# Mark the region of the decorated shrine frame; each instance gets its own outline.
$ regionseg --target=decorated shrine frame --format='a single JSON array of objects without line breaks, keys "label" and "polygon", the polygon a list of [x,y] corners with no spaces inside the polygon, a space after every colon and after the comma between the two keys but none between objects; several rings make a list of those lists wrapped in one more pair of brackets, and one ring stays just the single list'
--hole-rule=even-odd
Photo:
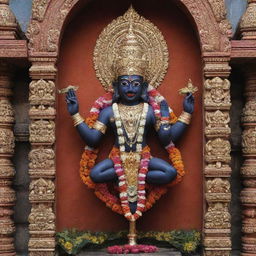
[{"label": "decorated shrine frame", "polygon": [[[226,19],[225,6],[224,1],[200,0],[179,0],[180,4],[189,12],[195,23],[201,47],[203,65],[204,87],[204,131],[205,135],[204,144],[204,164],[203,169],[205,187],[204,191],[205,205],[203,234],[204,252],[206,256],[214,255],[229,256],[231,251],[231,217],[229,211],[231,196],[229,179],[231,174],[231,169],[229,165],[231,160],[230,153],[231,147],[228,139],[230,134],[229,122],[230,97],[230,84],[228,77],[230,73],[231,41],[231,28],[229,23]],[[32,64],[30,71],[30,76],[32,80],[30,84],[30,94],[29,98],[30,106],[29,114],[31,122],[29,132],[29,139],[32,147],[29,156],[29,173],[31,178],[29,199],[32,205],[31,213],[29,219],[29,230],[30,234],[29,251],[31,256],[42,255],[55,255],[55,226],[53,222],[55,214],[55,153],[54,149],[55,137],[56,95],[55,80],[57,72],[56,65],[58,58],[59,46],[67,18],[75,7],[79,8],[89,2],[78,0],[51,0],[41,1],[33,0],[32,17],[27,34],[29,40],[28,44],[29,50],[29,59]],[[46,217],[44,225],[35,217],[40,212],[44,212]],[[38,193],[41,187],[45,187],[45,194]],[[217,89],[221,90],[221,98],[217,92]]]}]

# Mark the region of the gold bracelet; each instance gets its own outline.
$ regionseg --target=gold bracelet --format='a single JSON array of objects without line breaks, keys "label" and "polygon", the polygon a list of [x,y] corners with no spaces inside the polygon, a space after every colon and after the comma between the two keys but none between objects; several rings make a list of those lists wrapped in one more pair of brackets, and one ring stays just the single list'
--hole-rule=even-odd
[{"label": "gold bracelet", "polygon": [[93,129],[95,129],[99,131],[104,134],[105,134],[107,127],[105,124],[97,120],[94,124],[93,127]]},{"label": "gold bracelet", "polygon": [[73,115],[72,116],[74,122],[74,126],[76,126],[84,122],[84,120],[80,114],[78,113],[77,113]]},{"label": "gold bracelet", "polygon": [[190,124],[191,118],[191,114],[183,111],[180,116],[179,115],[178,121],[182,122],[188,125]]}]

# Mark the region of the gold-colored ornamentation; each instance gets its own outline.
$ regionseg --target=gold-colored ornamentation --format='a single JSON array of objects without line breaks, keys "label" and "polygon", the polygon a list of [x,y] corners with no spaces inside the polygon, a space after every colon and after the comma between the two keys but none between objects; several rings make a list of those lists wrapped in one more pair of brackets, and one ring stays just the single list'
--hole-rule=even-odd
[{"label": "gold-colored ornamentation", "polygon": [[14,147],[15,145],[14,140],[14,136],[12,130],[3,128],[0,128],[0,153],[3,154],[11,154],[11,156],[14,152]]},{"label": "gold-colored ornamentation", "polygon": [[210,229],[229,229],[231,226],[230,220],[231,222],[231,216],[229,212],[228,211],[228,204],[226,203],[210,203],[208,209],[207,213],[205,215],[205,228]]},{"label": "gold-colored ornamentation", "polygon": [[214,250],[209,250],[209,252],[206,248],[205,255],[206,256],[230,256],[230,252],[231,248],[228,249],[230,250],[219,250],[219,248],[215,248]]},{"label": "gold-colored ornamentation", "polygon": [[256,178],[256,159],[246,159],[244,162],[243,166],[241,168],[241,174],[242,174],[244,178]]},{"label": "gold-colored ornamentation", "polygon": [[15,195],[15,191],[8,185],[12,185],[11,184],[9,181],[7,186],[7,184],[4,186],[0,187],[0,203],[1,205],[6,204],[10,206],[10,205],[14,204],[14,202],[16,198]]},{"label": "gold-colored ornamentation", "polygon": [[30,151],[29,156],[29,160],[30,160],[29,164],[29,168],[32,169],[42,169],[46,170],[54,168],[55,164],[54,160],[55,158],[55,154],[53,149],[46,149],[41,147],[41,148],[34,149]]},{"label": "gold-colored ornamentation", "polygon": [[130,221],[129,224],[129,232],[128,237],[129,241],[129,245],[135,245],[137,244],[136,239],[137,235],[136,234],[136,221]]},{"label": "gold-colored ornamentation", "polygon": [[30,251],[29,256],[56,256],[56,253],[53,251],[45,251],[41,250],[43,251]]},{"label": "gold-colored ornamentation", "polygon": [[206,136],[210,138],[213,137],[228,137],[231,131],[231,130],[228,125],[228,124],[230,121],[229,113],[227,112],[223,112],[219,110],[218,110],[214,112],[206,112],[205,115],[206,125],[205,132]]},{"label": "gold-colored ornamentation", "polygon": [[1,229],[0,230],[0,234],[1,236],[6,235],[11,235],[15,230],[15,226],[13,220],[12,221],[9,215],[7,218],[0,218],[0,225]]},{"label": "gold-colored ornamentation", "polygon": [[32,230],[33,231],[37,232],[40,231],[54,231],[55,229],[55,225],[54,220],[55,222],[55,216],[53,212],[52,207],[42,204],[38,204],[40,205],[36,205],[32,206],[31,212],[28,219],[30,224],[29,225],[30,234]]},{"label": "gold-colored ornamentation", "polygon": [[[3,27],[8,27],[12,28],[10,31],[17,26],[16,19],[9,6],[7,5],[9,4],[1,4],[0,13],[0,26]],[[4,32],[4,30],[1,31]],[[8,30],[7,32],[9,32]]]},{"label": "gold-colored ornamentation", "polygon": [[52,180],[48,180],[41,178],[40,179],[32,181],[30,184],[30,192],[29,197],[30,201],[39,202],[43,201],[50,202],[48,201],[53,201],[55,197],[54,193],[55,189],[55,186]]},{"label": "gold-colored ornamentation", "polygon": [[74,126],[78,126],[80,124],[84,122],[84,118],[78,113],[77,113],[73,115],[72,116],[74,122]]},{"label": "gold-colored ornamentation", "polygon": [[205,149],[206,147],[206,154],[205,158],[207,162],[211,163],[212,162],[222,162],[229,163],[231,159],[230,155],[231,147],[229,142],[230,141],[219,138],[217,138],[213,140],[209,140],[206,144]]},{"label": "gold-colored ornamentation", "polygon": [[243,153],[246,154],[256,154],[256,127],[252,128],[250,128],[243,131],[242,137],[242,141]]},{"label": "gold-colored ornamentation", "polygon": [[[119,67],[113,67],[113,64],[118,64],[118,61],[122,55],[123,60],[120,67],[124,67],[125,63],[135,62],[135,57],[140,59],[140,63],[138,69],[144,69],[143,65],[145,64],[144,60],[148,63],[145,78],[152,86],[157,87],[163,79],[167,71],[168,65],[168,51],[166,43],[161,32],[152,23],[141,16],[131,7],[130,7],[126,13],[111,22],[101,33],[97,41],[94,52],[94,64],[97,76],[106,91],[112,90],[112,83],[115,78],[116,74],[115,70],[119,69]],[[132,37],[130,37],[133,41],[134,45],[130,48],[128,46],[127,51],[120,54],[119,50],[126,40],[126,37],[129,33],[129,27],[132,31]],[[134,56],[132,52],[132,47],[135,46],[137,56]]]},{"label": "gold-colored ornamentation", "polygon": [[93,129],[95,129],[99,131],[103,134],[105,134],[107,129],[107,126],[103,123],[97,120],[94,124],[93,127]]},{"label": "gold-colored ornamentation", "polygon": [[254,100],[249,100],[251,101],[247,101],[243,110],[242,118],[242,122],[245,123],[256,122],[256,101]]},{"label": "gold-colored ornamentation", "polygon": [[240,195],[241,202],[245,205],[251,205],[255,207],[256,201],[256,188],[253,189],[249,188],[244,188],[241,192],[241,197]]},{"label": "gold-colored ornamentation", "polygon": [[14,112],[10,102],[8,99],[0,99],[0,121],[1,125],[9,125],[14,123]]},{"label": "gold-colored ornamentation", "polygon": [[43,120],[39,120],[37,121],[33,121],[30,126],[30,142],[33,144],[37,144],[44,145],[44,144],[48,145],[48,144],[52,145],[55,141],[55,123],[52,121]]},{"label": "gold-colored ornamentation", "polygon": [[64,94],[68,92],[68,91],[72,89],[72,90],[77,91],[79,87],[80,86],[76,86],[70,85],[66,87],[58,90],[59,95],[60,94]]},{"label": "gold-colored ornamentation", "polygon": [[0,178],[12,178],[14,175],[15,174],[13,165],[11,161],[9,160],[11,159],[0,158]]},{"label": "gold-colored ornamentation", "polygon": [[185,95],[190,93],[193,94],[198,91],[198,87],[197,87],[192,84],[192,80],[190,78],[189,80],[186,87],[179,89],[179,94],[185,94]]},{"label": "gold-colored ornamentation", "polygon": [[121,155],[120,155],[122,162],[122,166],[123,166],[126,178],[127,185],[128,187],[127,192],[128,196],[128,200],[129,202],[133,202],[137,201],[137,193],[138,177],[138,173],[140,162],[140,153],[134,152],[130,151],[132,152],[121,152]]},{"label": "gold-colored ornamentation", "polygon": [[30,94],[29,98],[30,104],[39,105],[44,105],[42,104],[49,105],[53,105],[55,101],[55,85],[53,81],[46,81],[42,79],[41,79],[37,81],[32,81],[30,84]]},{"label": "gold-colored ornamentation", "polygon": [[178,121],[182,122],[188,125],[190,124],[191,118],[191,114],[184,111],[183,111],[181,115],[179,116]]},{"label": "gold-colored ornamentation", "polygon": [[206,93],[205,91],[204,101],[206,109],[217,109],[215,108],[224,109],[229,109],[231,105],[230,98],[230,94],[229,90],[230,88],[230,84],[229,80],[225,79],[222,79],[218,77],[216,77],[212,79],[208,79],[205,81],[205,85]]},{"label": "gold-colored ornamentation", "polygon": [[205,177],[230,177],[231,173],[231,167],[226,164],[224,164],[220,162],[217,162],[213,164],[211,163],[206,166],[204,171]]},{"label": "gold-colored ornamentation", "polygon": [[128,137],[128,140],[125,142],[131,147],[137,140],[138,130],[142,113],[143,107],[143,103],[133,106],[130,106],[119,104],[118,103],[118,107],[122,124],[126,134],[125,138]]}]

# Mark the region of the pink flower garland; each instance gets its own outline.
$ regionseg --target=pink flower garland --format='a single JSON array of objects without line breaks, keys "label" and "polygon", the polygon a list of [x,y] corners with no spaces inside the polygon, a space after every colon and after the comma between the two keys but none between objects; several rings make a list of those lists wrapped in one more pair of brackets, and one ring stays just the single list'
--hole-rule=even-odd
[{"label": "pink flower garland", "polygon": [[142,245],[144,244],[136,245],[130,245],[126,244],[128,245],[119,246],[117,245],[108,247],[107,250],[108,253],[111,254],[118,254],[141,253],[153,253],[157,251],[157,247],[156,246],[148,245]]}]

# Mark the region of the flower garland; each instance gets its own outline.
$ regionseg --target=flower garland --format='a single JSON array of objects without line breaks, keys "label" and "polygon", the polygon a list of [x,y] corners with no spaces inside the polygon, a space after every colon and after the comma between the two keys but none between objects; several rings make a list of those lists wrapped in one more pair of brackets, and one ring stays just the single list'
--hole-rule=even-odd
[{"label": "flower garland", "polygon": [[[119,188],[110,188],[110,185],[106,183],[96,184],[90,179],[90,171],[95,164],[97,156],[98,150],[86,146],[80,162],[80,176],[84,183],[90,188],[95,190],[95,195],[104,202],[110,208],[115,212],[124,215],[129,219],[136,219],[140,217],[144,211],[150,209],[155,202],[164,194],[167,192],[167,187],[172,186],[180,182],[185,173],[180,152],[171,141],[170,144],[166,147],[171,163],[177,172],[176,179],[167,185],[161,186],[146,185],[145,180],[148,169],[148,164],[151,156],[149,146],[143,149],[138,146],[137,150],[140,152],[142,150],[139,173],[138,198],[137,209],[135,214],[131,214],[128,201],[126,199],[127,193],[125,193],[126,189],[123,180],[124,173],[120,157],[120,150],[114,147],[111,152],[109,157],[113,160],[115,169],[119,179]],[[109,92],[95,101],[85,122],[91,129],[99,116],[100,111],[105,108],[112,105],[112,98],[113,94]],[[156,89],[149,85],[148,91],[149,97],[149,103],[152,107],[157,121],[161,119],[160,103],[165,99]],[[177,118],[170,107],[169,110],[170,116],[168,121],[172,124],[176,122]],[[141,128],[145,125],[144,120],[140,124]],[[118,138],[122,136],[120,129]],[[124,147],[119,148],[124,152]]]}]

